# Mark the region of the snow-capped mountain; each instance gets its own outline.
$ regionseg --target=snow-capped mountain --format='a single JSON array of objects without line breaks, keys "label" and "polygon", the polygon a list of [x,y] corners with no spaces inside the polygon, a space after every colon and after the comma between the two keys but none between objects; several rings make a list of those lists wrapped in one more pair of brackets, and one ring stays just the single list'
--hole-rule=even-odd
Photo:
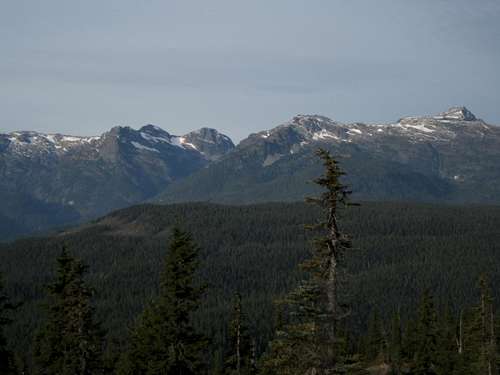
[{"label": "snow-capped mountain", "polygon": [[[359,144],[364,143],[377,143],[385,139],[393,137],[399,137],[413,143],[421,143],[425,142],[440,143],[452,142],[458,137],[468,136],[472,137],[476,136],[480,138],[486,136],[492,132],[496,135],[497,127],[493,127],[476,118],[471,112],[464,107],[454,107],[449,110],[438,115],[430,117],[405,117],[392,124],[371,124],[359,123],[345,124],[334,121],[326,117],[315,115],[298,115],[290,121],[270,130],[251,135],[240,144],[244,146],[255,143],[260,143],[279,145],[287,152],[293,154],[308,145],[319,143],[336,143],[343,142]],[[283,154],[268,155],[264,163],[268,165],[278,160]]]},{"label": "snow-capped mountain", "polygon": [[137,130],[127,127],[115,127],[98,137],[83,137],[23,131],[0,134],[0,193],[3,203],[0,209],[0,222],[16,222],[23,230],[43,229],[49,226],[65,224],[86,219],[151,198],[173,181],[182,178],[207,165],[212,160],[216,160],[235,147],[231,140],[214,129],[203,128],[182,136],[175,136],[153,125],[147,125]]},{"label": "snow-capped mountain", "polygon": [[[175,136],[154,125],[148,124],[137,131],[128,127],[116,127],[100,136],[89,137],[73,136],[58,134],[45,134],[32,131],[21,131],[4,134],[0,134],[0,142],[3,146],[2,150],[9,151],[28,157],[38,154],[54,153],[60,155],[84,148],[93,153],[100,153],[109,138],[119,138],[121,143],[129,143],[138,150],[145,150],[158,153],[163,146],[175,146],[185,150],[197,151],[203,158],[210,159],[219,157],[232,149],[234,145],[230,138],[220,133],[215,129],[203,128],[189,133],[183,136]],[[212,145],[212,147],[206,147],[206,143]]]},{"label": "snow-capped mountain", "polygon": [[239,144],[236,149],[217,163],[169,186],[157,199],[162,202],[194,200],[207,200],[227,202],[248,202],[278,200],[299,200],[313,192],[314,186],[306,182],[321,173],[321,167],[313,152],[319,147],[328,149],[339,158],[357,199],[410,200],[426,201],[500,203],[500,127],[489,125],[477,118],[464,107],[454,107],[435,116],[405,117],[391,124],[341,123],[319,115],[299,115],[287,122],[272,129],[253,134]]},{"label": "snow-capped mountain", "polygon": [[191,132],[182,137],[181,136],[182,142],[186,142],[199,151],[209,160],[217,160],[219,159],[230,151],[235,147],[231,139],[227,136],[218,132],[217,130],[209,128],[202,128]]},{"label": "snow-capped mountain", "polygon": [[181,136],[173,135],[151,124],[136,130],[126,127],[116,127],[98,137],[82,137],[32,132],[14,132],[0,135],[0,194],[3,203],[0,208],[0,233],[25,232],[78,222],[123,207],[148,200],[167,202],[210,200],[216,202],[239,203],[291,200],[302,200],[305,196],[315,193],[315,185],[308,182],[322,173],[322,167],[314,153],[320,147],[328,149],[338,158],[347,175],[347,181],[353,188],[355,199],[396,200],[473,203],[500,203],[500,127],[487,124],[464,107],[455,107],[434,116],[406,117],[389,124],[341,123],[320,115],[299,115],[272,129],[252,134],[235,147],[229,138],[213,129],[203,128]]}]

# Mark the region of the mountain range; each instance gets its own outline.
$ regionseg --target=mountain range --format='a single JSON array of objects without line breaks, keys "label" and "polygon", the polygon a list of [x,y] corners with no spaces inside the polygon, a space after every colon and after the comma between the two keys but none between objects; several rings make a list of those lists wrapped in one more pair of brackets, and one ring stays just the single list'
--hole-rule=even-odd
[{"label": "mountain range", "polygon": [[250,135],[235,146],[229,137],[214,129],[204,128],[177,137],[153,125],[147,125],[137,130],[126,127],[115,127],[98,137],[81,137],[21,131],[0,135],[0,192],[3,203],[0,208],[0,239],[86,221],[116,209],[147,201],[162,203],[189,201],[210,201],[222,203],[244,203],[301,200],[316,189],[309,181],[321,173],[322,167],[314,153],[320,147],[329,150],[337,157],[357,200],[394,200],[460,203],[500,204],[500,127],[487,124],[464,107],[455,107],[435,116],[405,117],[392,124],[341,123],[320,115],[299,115],[275,128]]},{"label": "mountain range", "polygon": [[345,181],[352,186],[355,200],[387,200],[468,203],[500,203],[500,127],[489,125],[477,118],[464,107],[455,107],[438,115],[421,117],[405,117],[392,124],[367,124],[361,123],[343,124],[322,116],[300,115],[274,129],[253,134],[239,143],[237,147],[218,161],[169,186],[156,199],[161,202],[200,201],[211,201],[229,203],[245,203],[269,201],[285,201],[302,200],[306,195],[315,193],[314,185],[308,182],[321,174],[322,166],[314,154],[319,147],[329,150],[339,161],[343,170],[347,173]]},{"label": "mountain range", "polygon": [[0,232],[7,232],[13,235],[45,230],[51,227],[72,224],[99,216],[118,208],[128,206],[152,198],[175,180],[183,178],[218,159],[235,147],[229,138],[213,129],[203,128],[181,136],[174,136],[154,125],[147,125],[137,130],[126,127],[115,127],[98,137],[80,137],[20,131],[0,135],[0,193],[3,199],[0,211]]}]

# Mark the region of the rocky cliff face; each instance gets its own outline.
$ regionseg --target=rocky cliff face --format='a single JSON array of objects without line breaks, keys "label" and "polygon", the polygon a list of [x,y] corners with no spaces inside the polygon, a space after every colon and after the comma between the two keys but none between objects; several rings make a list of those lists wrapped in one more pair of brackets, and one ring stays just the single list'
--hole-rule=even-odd
[{"label": "rocky cliff face", "polygon": [[191,145],[203,154],[206,159],[213,161],[219,159],[233,149],[235,146],[230,138],[214,129],[208,128],[201,128],[187,134],[183,137],[184,141]]}]

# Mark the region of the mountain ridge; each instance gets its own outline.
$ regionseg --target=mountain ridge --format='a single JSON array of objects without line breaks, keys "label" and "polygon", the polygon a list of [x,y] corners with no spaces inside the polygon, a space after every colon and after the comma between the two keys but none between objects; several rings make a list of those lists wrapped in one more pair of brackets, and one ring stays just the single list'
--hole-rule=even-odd
[{"label": "mountain ridge", "polygon": [[338,159],[347,174],[346,182],[353,187],[354,199],[499,204],[500,197],[500,128],[486,123],[464,107],[453,107],[437,115],[404,117],[393,123],[344,123],[319,115],[299,115],[271,129],[253,133],[235,145],[229,137],[211,128],[203,128],[178,136],[150,123],[139,128],[116,126],[99,136],[88,137],[21,131],[0,134],[0,193],[6,203],[0,210],[0,228],[21,228],[16,231],[5,229],[0,233],[0,238],[26,233],[42,231],[55,226],[76,224],[124,207],[147,201],[163,203],[194,201],[208,201],[233,204],[300,200],[316,191],[309,181],[321,174],[321,167],[314,153],[320,147],[327,149]]},{"label": "mountain ridge", "polygon": [[500,184],[500,128],[486,123],[478,118],[465,107],[454,107],[435,116],[404,117],[393,123],[386,124],[352,123],[343,123],[318,115],[299,115],[271,129],[252,134],[238,144],[234,150],[219,161],[170,186],[155,199],[162,203],[206,200],[225,203],[245,203],[286,200],[299,200],[314,191],[305,182],[321,173],[313,152],[319,147],[326,148],[338,158],[347,174],[347,182],[352,185],[356,196],[364,200],[408,200],[457,203],[498,203],[498,188],[489,185]]},{"label": "mountain ridge", "polygon": [[213,129],[204,128],[181,136],[172,135],[159,127],[149,124],[136,130],[129,127],[114,127],[100,136],[84,137],[28,131],[19,131],[0,135],[0,193],[6,202],[0,209],[0,218],[4,218],[10,229],[14,221],[22,232],[39,232],[56,225],[73,224],[105,214],[113,210],[141,202],[157,194],[173,181],[191,174],[232,149],[234,145],[230,138]]}]

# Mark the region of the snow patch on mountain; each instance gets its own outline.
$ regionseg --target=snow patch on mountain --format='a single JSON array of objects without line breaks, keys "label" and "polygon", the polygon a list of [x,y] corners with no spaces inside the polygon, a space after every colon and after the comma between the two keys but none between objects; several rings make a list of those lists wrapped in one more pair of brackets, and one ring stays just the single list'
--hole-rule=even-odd
[{"label": "snow patch on mountain", "polygon": [[470,121],[475,121],[477,120],[476,116],[465,107],[461,106],[463,107],[453,107],[446,111],[436,116],[434,116],[435,119],[442,120],[447,120]]},{"label": "snow patch on mountain", "polygon": [[179,147],[186,148],[186,146],[195,150],[197,150],[196,146],[194,144],[187,142],[185,137],[181,136],[182,137],[177,136],[173,136],[170,140],[170,143],[175,146]]},{"label": "snow patch on mountain", "polygon": [[362,131],[358,129],[352,128],[353,129],[349,129],[348,134],[354,134],[352,133],[359,135],[363,134],[363,132]]},{"label": "snow patch on mountain", "polygon": [[81,137],[58,134],[46,134],[30,131],[17,131],[3,135],[9,142],[9,148],[15,152],[26,156],[30,156],[35,152],[41,152],[45,153],[56,152],[67,152],[73,148],[92,143],[97,141],[102,137]]},{"label": "snow patch on mountain", "polygon": [[[402,118],[394,124],[341,123],[320,115],[297,115],[290,120],[270,130],[260,132],[248,138],[249,142],[253,139],[260,139],[260,142],[283,144],[284,139],[288,148],[287,153],[292,154],[299,152],[301,148],[308,147],[315,143],[344,142],[351,143],[370,144],[376,142],[386,142],[386,137],[395,137],[412,143],[425,142],[448,142],[466,134],[474,134],[485,136],[483,129],[491,129],[491,127],[475,117],[471,112],[464,107],[454,107],[436,116],[414,116]],[[270,159],[265,162],[266,166],[274,163],[277,155],[273,155]]]},{"label": "snow patch on mountain", "polygon": [[341,139],[338,136],[331,132],[325,129],[321,129],[320,131],[313,133],[312,138],[314,140],[321,140],[329,138],[339,140],[337,139]]},{"label": "snow patch on mountain", "polygon": [[140,136],[144,139],[151,142],[157,143],[161,142],[168,143],[172,143],[170,137],[166,136],[164,137],[154,136],[148,133],[144,132],[140,132]]},{"label": "snow patch on mountain", "polygon": [[133,141],[130,143],[136,148],[141,150],[145,150],[153,152],[155,152],[159,153],[160,151],[154,148],[146,146],[137,142]]},{"label": "snow patch on mountain", "polygon": [[409,128],[413,129],[426,133],[433,133],[436,131],[433,129],[427,128],[425,124],[413,125],[406,124],[401,126],[403,126],[403,128]]}]

